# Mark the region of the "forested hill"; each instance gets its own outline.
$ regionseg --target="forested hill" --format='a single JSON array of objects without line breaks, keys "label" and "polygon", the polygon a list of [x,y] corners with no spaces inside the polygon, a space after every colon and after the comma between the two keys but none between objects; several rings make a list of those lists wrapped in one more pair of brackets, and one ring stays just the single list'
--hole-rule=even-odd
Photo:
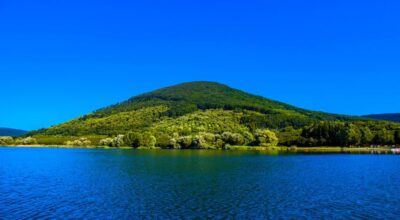
[{"label": "forested hill", "polygon": [[27,133],[27,131],[17,129],[5,128],[0,128],[0,136],[9,136],[18,137],[23,135]]},{"label": "forested hill", "polygon": [[269,114],[278,115],[284,113],[288,116],[303,116],[310,119],[325,120],[343,120],[348,121],[364,119],[334,114],[330,114],[305,110],[280,102],[267,99],[263,97],[254,95],[235,89],[229,87],[225,85],[213,82],[189,82],[161,89],[131,98],[127,101],[96,111],[92,116],[100,117],[120,112],[125,112],[139,109],[144,107],[148,107],[164,105],[170,109],[165,113],[169,116],[179,116],[201,110],[213,109],[236,110],[249,110],[265,114]]},{"label": "forested hill", "polygon": [[375,114],[363,116],[363,117],[372,119],[381,120],[396,122],[400,122],[400,113],[394,113],[392,114]]},{"label": "forested hill", "polygon": [[[232,145],[264,146],[268,145],[301,146],[351,146],[388,145],[400,143],[400,124],[364,118],[305,110],[297,107],[251,94],[215,82],[189,82],[161,89],[134,97],[124,102],[101,109],[89,114],[62,124],[29,133],[41,143],[46,144],[64,144],[76,146],[85,146],[90,144],[108,146],[118,146],[125,145],[135,147],[143,146],[147,147],[176,148],[222,148]],[[35,140],[29,139],[24,142],[35,142]]]},{"label": "forested hill", "polygon": [[94,134],[109,135],[119,134],[131,130],[137,130],[146,129],[153,126],[155,122],[167,119],[176,119],[183,116],[207,110],[215,110],[230,111],[236,114],[241,113],[242,115],[239,122],[242,126],[257,128],[271,128],[276,129],[291,126],[298,128],[316,121],[368,121],[364,118],[318,112],[301,109],[281,102],[275,101],[234,89],[222,84],[211,82],[189,82],[161,89],[134,97],[124,102],[101,109],[92,113],[66,123],[43,130],[34,132],[31,134],[64,135],[90,135]]}]

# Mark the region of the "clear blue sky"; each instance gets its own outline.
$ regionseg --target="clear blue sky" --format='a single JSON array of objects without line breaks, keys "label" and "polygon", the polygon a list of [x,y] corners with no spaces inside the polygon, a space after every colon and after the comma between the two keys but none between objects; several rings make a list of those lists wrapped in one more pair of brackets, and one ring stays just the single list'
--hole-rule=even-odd
[{"label": "clear blue sky", "polygon": [[217,81],[250,92],[308,109],[356,115],[371,113],[400,112],[400,1],[339,0],[331,1],[252,1],[218,0],[180,1],[170,0],[166,1],[76,0],[0,0],[0,120],[0,127],[31,129],[45,127],[59,123],[150,90],[186,81],[201,80]]}]

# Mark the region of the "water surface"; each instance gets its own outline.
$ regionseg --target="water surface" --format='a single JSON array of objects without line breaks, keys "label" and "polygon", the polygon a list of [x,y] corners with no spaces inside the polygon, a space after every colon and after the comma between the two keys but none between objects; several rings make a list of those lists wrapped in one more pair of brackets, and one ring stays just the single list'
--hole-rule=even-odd
[{"label": "water surface", "polygon": [[149,219],[180,218],[191,219],[195,218],[232,219],[300,219],[319,218],[340,219],[348,218],[359,219],[400,219],[400,156],[392,155],[344,155],[340,154],[320,155],[269,155],[252,152],[207,151],[193,150],[170,151],[164,150],[147,151],[135,150],[75,149],[26,148],[0,148],[0,219],[82,219]]}]

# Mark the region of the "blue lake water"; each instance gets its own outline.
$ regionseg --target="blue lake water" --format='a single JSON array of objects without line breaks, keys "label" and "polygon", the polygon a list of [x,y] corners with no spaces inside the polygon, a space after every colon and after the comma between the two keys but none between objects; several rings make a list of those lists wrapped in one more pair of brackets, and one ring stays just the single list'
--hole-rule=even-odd
[{"label": "blue lake water", "polygon": [[147,151],[135,150],[16,148],[15,148],[0,148],[0,219],[181,219],[311,219],[348,219],[400,219],[400,156],[392,155],[344,155],[340,154],[320,155],[283,155],[275,156],[252,152],[207,151],[193,150],[172,151],[164,150]]}]

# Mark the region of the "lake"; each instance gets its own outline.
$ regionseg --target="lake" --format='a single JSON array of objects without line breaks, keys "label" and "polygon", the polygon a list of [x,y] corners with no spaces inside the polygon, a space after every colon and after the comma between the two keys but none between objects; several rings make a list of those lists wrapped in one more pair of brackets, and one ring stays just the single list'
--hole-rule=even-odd
[{"label": "lake", "polygon": [[254,152],[208,151],[194,150],[129,150],[83,149],[19,148],[0,148],[0,219],[173,219],[311,219],[348,219],[400,219],[400,155],[352,155],[348,154],[306,155],[270,155]]}]

